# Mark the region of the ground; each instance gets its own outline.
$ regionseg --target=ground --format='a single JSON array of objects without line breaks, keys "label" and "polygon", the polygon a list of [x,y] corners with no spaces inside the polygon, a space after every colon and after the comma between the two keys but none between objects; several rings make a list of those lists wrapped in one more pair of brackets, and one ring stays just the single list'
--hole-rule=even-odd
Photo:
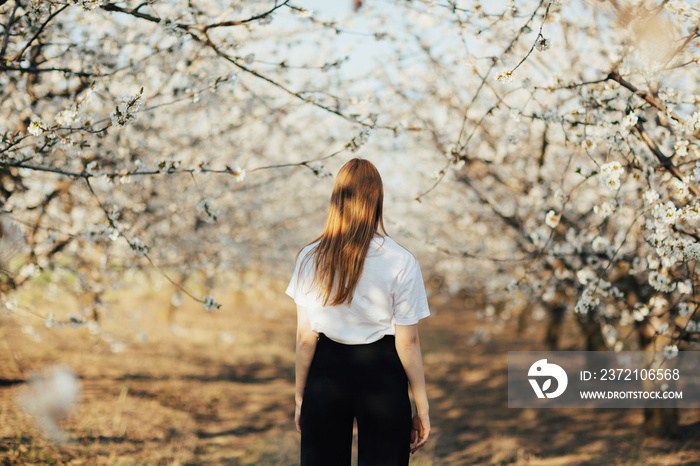
[{"label": "ground", "polygon": [[[0,317],[0,464],[43,464],[98,465],[165,464],[297,465],[300,441],[293,424],[294,307],[281,290],[221,292],[216,296],[225,306],[214,312],[206,312],[202,306],[188,301],[173,312],[169,289],[139,293],[124,293],[110,298],[102,314],[103,327],[126,344],[122,352],[110,352],[107,343],[83,328],[45,329],[42,320],[17,310],[18,315]],[[543,350],[541,331],[518,332],[514,322],[486,342],[473,345],[469,338],[480,323],[476,318],[477,305],[472,299],[431,297],[432,316],[419,324],[430,398],[433,429],[428,445],[412,457],[413,466],[478,464],[585,465],[700,464],[700,410],[681,410],[682,436],[673,440],[647,438],[641,434],[642,413],[641,409],[508,409],[507,404],[507,350]],[[46,441],[32,419],[22,413],[15,400],[30,372],[53,363],[67,364],[79,375],[83,393],[71,416],[60,423],[71,439],[60,446]],[[41,314],[56,306],[56,298],[35,296],[23,306]]]}]

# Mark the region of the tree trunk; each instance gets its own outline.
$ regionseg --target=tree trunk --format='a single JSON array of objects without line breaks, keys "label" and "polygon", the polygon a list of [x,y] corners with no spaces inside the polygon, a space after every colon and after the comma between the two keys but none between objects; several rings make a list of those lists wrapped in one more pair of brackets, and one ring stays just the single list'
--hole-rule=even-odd
[{"label": "tree trunk", "polygon": [[600,322],[587,316],[579,316],[577,320],[582,331],[583,331],[586,342],[586,351],[607,351],[608,348],[602,334]]},{"label": "tree trunk", "polygon": [[651,436],[668,438],[677,436],[679,432],[678,417],[678,408],[644,408],[644,433]]},{"label": "tree trunk", "polygon": [[[644,423],[643,428],[645,435],[668,438],[677,436],[679,433],[678,416],[678,408],[644,408]],[[641,324],[638,329],[639,341],[641,349],[645,351],[654,351],[654,339],[655,329],[659,323],[652,319],[652,321]],[[657,335],[657,339],[656,344],[661,347],[668,342],[668,337]]]},{"label": "tree trunk", "polygon": [[549,320],[545,337],[545,343],[549,351],[556,351],[558,347],[562,324],[565,312],[567,308],[566,304],[562,304],[563,300],[559,303],[548,306]]}]

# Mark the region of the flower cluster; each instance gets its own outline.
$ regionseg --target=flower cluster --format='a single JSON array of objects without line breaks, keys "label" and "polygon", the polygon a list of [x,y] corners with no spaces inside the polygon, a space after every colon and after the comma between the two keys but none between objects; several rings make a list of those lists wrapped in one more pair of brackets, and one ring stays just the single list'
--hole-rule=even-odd
[{"label": "flower cluster", "polygon": [[594,310],[600,303],[600,299],[593,297],[593,293],[591,289],[587,287],[583,291],[574,309],[577,314],[584,315],[588,315],[590,311]]},{"label": "flower cluster", "polygon": [[683,317],[687,317],[693,313],[693,309],[691,308],[687,302],[682,302],[677,305],[677,308],[679,316]]},{"label": "flower cluster", "polygon": [[221,304],[216,302],[213,296],[209,295],[204,298],[203,298],[202,302],[205,306],[206,311],[213,311],[221,307]]},{"label": "flower cluster", "polygon": [[112,125],[121,128],[125,127],[130,123],[136,120],[137,114],[141,106],[143,106],[144,102],[142,98],[143,88],[142,88],[139,93],[131,97],[124,97],[121,102],[110,115]]},{"label": "flower cluster", "polygon": [[58,124],[62,126],[69,126],[75,122],[79,120],[79,109],[78,105],[74,105],[63,109],[55,116],[55,119]]},{"label": "flower cluster", "polygon": [[345,148],[349,149],[352,153],[359,151],[360,148],[368,141],[369,137],[371,131],[369,127],[365,127],[355,136],[354,136],[350,142],[346,144]]},{"label": "flower cluster", "polygon": [[45,15],[49,13],[49,2],[42,0],[31,0],[29,4],[28,12],[30,17],[33,21],[38,22],[42,20]]},{"label": "flower cluster", "polygon": [[241,182],[245,179],[246,175],[246,170],[238,166],[232,167],[231,166],[227,164],[225,167],[228,172],[232,174],[235,178],[237,182]]},{"label": "flower cluster", "polygon": [[316,176],[319,177],[327,177],[332,176],[330,172],[326,169],[324,165],[317,161],[318,162],[313,162],[309,164],[308,165],[309,169],[311,169]]},{"label": "flower cluster", "polygon": [[613,201],[606,201],[598,205],[594,206],[594,212],[602,218],[606,218],[610,216],[614,212],[616,208],[616,201],[612,200]]},{"label": "flower cluster", "polygon": [[140,256],[144,256],[149,252],[149,248],[138,238],[134,238],[129,241],[129,249],[131,253]]},{"label": "flower cluster", "polygon": [[665,275],[658,271],[651,271],[649,274],[649,284],[655,289],[662,292],[672,292],[675,288],[675,284]]},{"label": "flower cluster", "polygon": [[625,172],[619,162],[615,161],[612,161],[601,166],[600,176],[602,184],[606,187],[612,190],[618,189],[621,185],[620,181],[621,175]]},{"label": "flower cluster", "polygon": [[512,71],[508,70],[504,70],[496,76],[496,80],[500,83],[511,83],[514,77],[514,73]]},{"label": "flower cluster", "polygon": [[535,43],[535,46],[536,50],[541,52],[544,51],[548,50],[550,47],[550,40],[540,35],[537,39]]},{"label": "flower cluster", "polygon": [[104,4],[104,0],[70,0],[72,4],[77,5],[81,5],[85,11],[90,11],[94,10],[99,7],[100,7]]},{"label": "flower cluster", "polygon": [[206,198],[201,200],[197,203],[196,208],[199,212],[206,215],[205,221],[209,223],[215,222],[218,218],[220,214],[220,210],[216,210],[212,209],[211,200]]},{"label": "flower cluster", "polygon": [[175,36],[180,36],[183,32],[179,26],[176,20],[170,17],[165,17],[161,19],[159,24],[166,32],[167,34]]},{"label": "flower cluster", "polygon": [[172,158],[167,159],[161,159],[156,162],[155,166],[158,171],[163,174],[171,173],[177,170],[181,163],[179,160]]}]

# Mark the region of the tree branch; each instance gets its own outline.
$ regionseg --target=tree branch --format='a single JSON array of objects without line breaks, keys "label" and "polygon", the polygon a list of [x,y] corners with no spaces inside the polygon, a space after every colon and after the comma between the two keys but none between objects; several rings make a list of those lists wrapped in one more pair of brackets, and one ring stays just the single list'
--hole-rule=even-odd
[{"label": "tree branch", "polygon": [[10,16],[7,24],[5,28],[5,32],[2,45],[0,49],[0,60],[4,61],[5,57],[5,54],[9,40],[10,32],[14,22],[15,13],[21,6],[19,1],[15,1],[15,6]]},{"label": "tree branch", "polygon": [[49,16],[45,22],[44,22],[36,33],[15,56],[12,60],[16,62],[20,60],[25,51],[27,50],[34,40],[36,40],[39,36],[44,30],[51,20],[67,8],[68,8],[69,4],[67,4],[62,7]]},{"label": "tree branch", "polygon": [[[683,176],[676,166],[672,163],[671,158],[666,156],[648,134],[644,128],[644,127],[640,119],[634,128],[644,142],[655,156],[661,165],[663,167],[679,180],[683,181]],[[700,196],[700,190],[694,185],[689,183],[688,186],[689,191],[696,196]]]}]

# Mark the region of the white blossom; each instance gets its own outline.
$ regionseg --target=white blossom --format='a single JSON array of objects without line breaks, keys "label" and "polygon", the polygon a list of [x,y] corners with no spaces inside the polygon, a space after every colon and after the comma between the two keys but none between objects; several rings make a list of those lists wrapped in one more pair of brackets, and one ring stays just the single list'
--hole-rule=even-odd
[{"label": "white blossom", "polygon": [[681,317],[686,317],[690,316],[693,312],[693,310],[689,305],[687,302],[680,302],[677,306],[678,312]]},{"label": "white blossom", "polygon": [[169,34],[175,36],[181,36],[182,32],[176,20],[171,17],[166,16],[161,19],[159,25]]},{"label": "white blossom", "polygon": [[632,127],[636,125],[638,121],[638,117],[634,113],[630,113],[622,120],[621,124],[623,128],[627,128]]},{"label": "white blossom", "polygon": [[200,173],[209,169],[209,164],[207,160],[205,159],[201,159],[199,163],[197,164],[193,170],[193,173]]},{"label": "white blossom", "polygon": [[144,102],[142,98],[143,88],[139,93],[131,97],[123,97],[121,102],[110,115],[111,121],[113,126],[121,128],[125,127],[128,124],[136,120],[137,114],[140,108],[143,106]]},{"label": "white blossom", "polygon": [[682,0],[672,0],[666,4],[666,9],[673,14],[681,16],[689,15],[691,9],[690,5],[686,1]]},{"label": "white blossom", "polygon": [[315,175],[322,178],[324,177],[328,177],[332,176],[331,174],[325,167],[322,163],[317,161],[318,162],[313,162],[308,165]]},{"label": "white blossom", "polygon": [[85,11],[90,11],[94,10],[99,7],[100,7],[104,4],[104,0],[70,0],[71,3],[75,5],[81,5]]},{"label": "white blossom", "polygon": [[232,174],[237,182],[241,182],[245,179],[246,175],[246,170],[238,166],[231,167],[230,165],[226,165],[226,170]]},{"label": "white blossom", "polygon": [[129,249],[132,254],[139,256],[143,256],[147,254],[149,250],[148,246],[147,246],[138,238],[133,238],[129,243]]},{"label": "white blossom", "polygon": [[550,40],[540,35],[537,39],[535,43],[535,46],[536,50],[541,52],[544,51],[548,50],[550,47]]},{"label": "white blossom", "polygon": [[676,345],[668,345],[664,347],[663,352],[664,356],[668,359],[672,359],[678,356],[678,349]]},{"label": "white blossom", "polygon": [[672,292],[675,288],[675,284],[665,275],[657,271],[653,271],[649,273],[649,284],[655,289],[662,292]]},{"label": "white blossom", "polygon": [[610,247],[610,241],[606,237],[598,236],[592,241],[591,245],[593,252],[598,253],[603,253],[607,252]]},{"label": "white blossom", "polygon": [[43,131],[47,128],[46,123],[41,120],[40,118],[36,117],[32,117],[29,125],[27,128],[28,133],[34,136],[38,136],[43,133]]},{"label": "white blossom", "polygon": [[212,311],[216,309],[220,308],[221,304],[217,303],[214,298],[213,296],[209,295],[204,298],[202,302],[205,306],[206,311]]},{"label": "white blossom", "polygon": [[298,8],[293,12],[300,18],[307,18],[312,16],[314,12],[313,11],[313,10],[308,9]]},{"label": "white blossom", "polygon": [[504,70],[496,76],[496,80],[501,83],[511,83],[514,77],[514,73],[512,71],[508,70]]},{"label": "white blossom", "polygon": [[692,201],[694,202],[688,204],[684,206],[681,212],[681,217],[685,219],[691,220],[695,220],[700,218],[700,204],[696,201]]},{"label": "white blossom", "polygon": [[602,333],[607,345],[610,347],[614,346],[615,342],[617,341],[618,333],[616,329],[612,325],[606,324],[601,328]]},{"label": "white blossom", "polygon": [[220,215],[220,210],[213,210],[211,200],[206,198],[203,198],[197,203],[196,208],[199,212],[206,215],[205,222],[212,223],[216,221]]},{"label": "white blossom", "polygon": [[684,257],[687,260],[700,260],[700,244],[696,242],[690,242],[683,251]]},{"label": "white blossom", "polygon": [[596,274],[590,268],[586,267],[581,269],[576,272],[576,277],[579,282],[583,285],[587,285],[591,281],[597,278]]},{"label": "white blossom", "polygon": [[679,293],[684,294],[691,294],[693,289],[693,284],[691,280],[686,280],[684,281],[678,282],[677,287]]},{"label": "white blossom", "polygon": [[450,160],[461,155],[461,149],[460,145],[452,143],[453,144],[449,144],[445,152],[445,156]]},{"label": "white blossom", "polygon": [[587,150],[591,150],[595,149],[596,145],[596,141],[594,137],[590,135],[586,134],[581,136],[580,141],[581,147],[582,147]]},{"label": "white blossom", "polygon": [[155,162],[155,169],[159,171],[160,173],[165,174],[170,173],[178,169],[181,163],[178,159],[170,158],[168,159],[160,159]]},{"label": "white blossom", "polygon": [[640,322],[645,320],[650,311],[649,311],[648,307],[642,304],[637,304],[633,312],[633,316],[634,320]]},{"label": "white blossom", "polygon": [[556,213],[554,210],[550,210],[546,213],[545,217],[545,221],[546,225],[553,229],[557,227],[559,223],[561,215]]},{"label": "white blossom", "polygon": [[683,129],[684,133],[692,134],[696,132],[700,127],[700,112],[694,112],[691,117],[686,120],[686,123]]},{"label": "white blossom", "polygon": [[614,201],[606,201],[598,205],[594,206],[594,212],[602,218],[606,218],[610,216],[615,210],[616,206],[616,202]]},{"label": "white blossom", "polygon": [[371,131],[369,127],[364,127],[354,138],[353,136],[352,140],[344,146],[352,152],[356,152],[368,141],[369,137]]},{"label": "white blossom", "polygon": [[508,292],[512,293],[518,290],[519,288],[519,284],[517,280],[513,279],[509,282],[509,283],[507,287]]},{"label": "white blossom", "polygon": [[653,190],[648,190],[644,192],[643,197],[645,204],[650,205],[657,201],[660,197],[660,195],[656,191],[652,189]]},{"label": "white blossom", "polygon": [[665,224],[670,225],[675,224],[679,214],[678,210],[673,203],[667,202],[661,210],[661,219]]},{"label": "white blossom", "polygon": [[273,20],[273,14],[270,13],[270,14],[265,15],[264,17],[259,20],[258,19],[258,24],[261,25],[269,25]]},{"label": "white blossom", "polygon": [[612,161],[601,166],[601,170],[600,175],[602,182],[604,186],[610,189],[616,189],[620,187],[620,178],[624,171],[624,170],[618,161]]},{"label": "white blossom", "polygon": [[656,296],[651,297],[649,301],[649,305],[653,308],[654,312],[660,312],[664,310],[668,304],[668,302],[664,297],[660,295],[656,295]]},{"label": "white blossom", "polygon": [[680,180],[674,178],[670,184],[671,191],[675,198],[681,201],[683,201],[688,197],[690,193],[688,185],[684,182]]},{"label": "white blossom", "polygon": [[594,310],[598,306],[600,302],[599,298],[594,298],[591,291],[587,288],[583,290],[583,291],[576,305],[574,310],[577,314],[584,315],[588,315],[590,311]]},{"label": "white blossom", "polygon": [[685,140],[678,140],[674,145],[675,156],[676,155],[680,157],[684,157],[689,154],[688,153],[689,141]]},{"label": "white blossom", "polygon": [[69,126],[78,120],[78,106],[73,106],[71,107],[65,108],[56,115],[55,119],[58,124],[62,126]]}]

